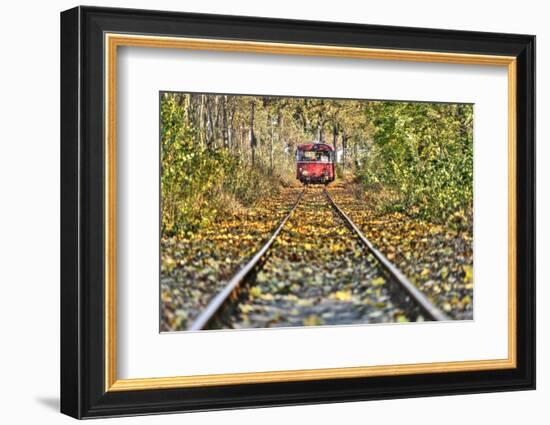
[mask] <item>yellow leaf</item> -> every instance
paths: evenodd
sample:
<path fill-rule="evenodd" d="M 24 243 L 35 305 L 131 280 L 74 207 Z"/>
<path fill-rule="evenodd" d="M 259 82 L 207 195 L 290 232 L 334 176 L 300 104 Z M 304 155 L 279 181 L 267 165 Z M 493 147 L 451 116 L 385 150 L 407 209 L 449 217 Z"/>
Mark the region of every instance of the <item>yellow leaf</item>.
<path fill-rule="evenodd" d="M 320 318 L 318 316 L 314 315 L 311 315 L 302 321 L 305 326 L 314 326 L 322 324 L 322 322 Z"/>
<path fill-rule="evenodd" d="M 161 298 L 162 302 L 167 303 L 171 302 L 171 298 L 172 298 L 169 292 L 167 291 L 163 291 L 161 295 Z"/>
<path fill-rule="evenodd" d="M 470 282 L 473 278 L 473 270 L 472 266 L 468 265 L 463 265 L 464 277 L 464 282 Z"/>
<path fill-rule="evenodd" d="M 165 271 L 169 272 L 173 271 L 176 265 L 176 264 L 175 260 L 171 257 L 164 257 L 162 263 L 162 267 L 163 271 Z"/>
<path fill-rule="evenodd" d="M 386 282 L 384 278 L 382 277 L 377 277 L 371 281 L 371 284 L 374 286 L 380 286 L 385 284 Z"/>
<path fill-rule="evenodd" d="M 336 252 L 344 249 L 344 246 L 340 244 L 335 244 L 330 247 L 330 248 L 332 252 Z"/>
<path fill-rule="evenodd" d="M 352 297 L 351 295 L 351 291 L 337 291 L 336 293 L 332 294 L 331 298 L 334 298 L 340 301 L 350 301 Z"/>
<path fill-rule="evenodd" d="M 241 312 L 245 314 L 250 313 L 253 309 L 253 307 L 251 305 L 247 304 L 239 304 L 239 308 Z"/>
<path fill-rule="evenodd" d="M 259 297 L 262 295 L 262 291 L 260 287 L 255 286 L 251 288 L 249 292 L 252 297 Z"/>

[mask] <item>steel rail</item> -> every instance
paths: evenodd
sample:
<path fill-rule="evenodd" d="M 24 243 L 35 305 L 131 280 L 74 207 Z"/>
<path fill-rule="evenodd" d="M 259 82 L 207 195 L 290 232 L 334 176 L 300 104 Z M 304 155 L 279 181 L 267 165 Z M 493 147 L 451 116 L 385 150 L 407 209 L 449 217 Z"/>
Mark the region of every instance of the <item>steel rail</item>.
<path fill-rule="evenodd" d="M 451 320 L 440 309 L 433 305 L 429 299 L 417 288 L 412 284 L 404 274 L 398 269 L 377 249 L 374 246 L 348 216 L 335 202 L 326 189 L 324 189 L 325 194 L 330 203 L 333 207 L 359 239 L 368 249 L 372 254 L 382 265 L 391 276 L 421 309 L 428 318 L 437 321 L 442 321 Z"/>
<path fill-rule="evenodd" d="M 216 295 L 212 299 L 207 306 L 188 328 L 188 330 L 193 331 L 204 329 L 220 310 L 226 301 L 230 296 L 241 284 L 248 276 L 270 248 L 288 220 L 299 204 L 306 190 L 305 188 L 300 194 L 290 210 L 280 223 L 270 238 L 238 272 L 229 280 L 221 291 Z"/>

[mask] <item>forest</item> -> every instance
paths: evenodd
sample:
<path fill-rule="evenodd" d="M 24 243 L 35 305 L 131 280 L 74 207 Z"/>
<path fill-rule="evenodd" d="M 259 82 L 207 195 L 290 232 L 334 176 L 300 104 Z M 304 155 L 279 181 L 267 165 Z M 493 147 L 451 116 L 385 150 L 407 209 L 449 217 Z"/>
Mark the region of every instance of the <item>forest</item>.
<path fill-rule="evenodd" d="M 256 96 L 250 96 L 162 92 L 160 96 L 161 130 L 161 232 L 164 237 L 191 235 L 226 214 L 236 214 L 253 206 L 262 198 L 275 193 L 281 188 L 300 184 L 295 180 L 295 152 L 297 144 L 315 141 L 331 144 L 335 148 L 337 177 L 352 186 L 357 196 L 366 200 L 366 206 L 382 213 L 399 212 L 413 218 L 459 230 L 471 229 L 473 194 L 473 104 L 461 104 Z"/>

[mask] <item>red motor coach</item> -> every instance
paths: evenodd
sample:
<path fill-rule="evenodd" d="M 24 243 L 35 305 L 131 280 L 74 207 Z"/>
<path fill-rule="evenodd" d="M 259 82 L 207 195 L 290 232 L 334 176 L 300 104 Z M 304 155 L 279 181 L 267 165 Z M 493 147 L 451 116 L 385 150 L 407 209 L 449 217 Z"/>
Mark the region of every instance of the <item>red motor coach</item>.
<path fill-rule="evenodd" d="M 335 180 L 335 170 L 334 166 L 335 158 L 335 153 L 333 147 L 329 145 L 320 143 L 299 144 L 296 151 L 297 167 L 297 179 L 304 184 L 327 184 Z"/>

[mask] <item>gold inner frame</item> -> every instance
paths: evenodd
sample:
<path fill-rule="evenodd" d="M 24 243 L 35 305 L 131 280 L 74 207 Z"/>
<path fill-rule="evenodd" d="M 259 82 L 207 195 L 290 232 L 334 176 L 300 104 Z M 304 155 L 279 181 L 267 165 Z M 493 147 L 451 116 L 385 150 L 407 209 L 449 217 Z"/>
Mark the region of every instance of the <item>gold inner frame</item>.
<path fill-rule="evenodd" d="M 515 368 L 517 363 L 516 352 L 516 179 L 516 58 L 512 56 L 502 56 L 382 49 L 240 41 L 134 35 L 105 33 L 105 50 L 105 228 L 105 391 L 120 391 L 260 383 L 416 374 L 421 373 L 439 373 L 504 369 Z M 507 67 L 508 77 L 508 357 L 504 359 L 351 367 L 242 373 L 125 379 L 118 379 L 116 371 L 117 354 L 116 295 L 116 161 L 117 50 L 119 46 L 240 52 L 349 58 L 500 66 Z"/>

